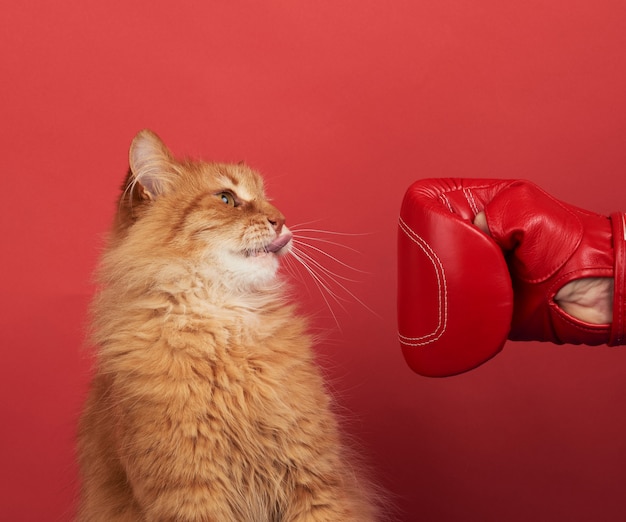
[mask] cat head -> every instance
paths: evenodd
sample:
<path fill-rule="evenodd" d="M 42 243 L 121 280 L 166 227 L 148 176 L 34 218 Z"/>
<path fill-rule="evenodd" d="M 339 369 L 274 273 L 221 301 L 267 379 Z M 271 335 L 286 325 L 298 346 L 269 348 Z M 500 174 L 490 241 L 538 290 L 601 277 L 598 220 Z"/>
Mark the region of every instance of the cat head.
<path fill-rule="evenodd" d="M 142 255 L 158 257 L 160 261 L 183 262 L 205 271 L 213 278 L 224 278 L 229 284 L 252 286 L 270 281 L 275 277 L 280 257 L 290 250 L 293 236 L 286 225 L 284 215 L 267 200 L 260 175 L 244 164 L 207 163 L 199 161 L 178 161 L 157 135 L 148 130 L 143 130 L 134 138 L 129 151 L 129 171 L 124 184 L 112 240 L 114 244 L 131 244 L 141 249 Z"/>

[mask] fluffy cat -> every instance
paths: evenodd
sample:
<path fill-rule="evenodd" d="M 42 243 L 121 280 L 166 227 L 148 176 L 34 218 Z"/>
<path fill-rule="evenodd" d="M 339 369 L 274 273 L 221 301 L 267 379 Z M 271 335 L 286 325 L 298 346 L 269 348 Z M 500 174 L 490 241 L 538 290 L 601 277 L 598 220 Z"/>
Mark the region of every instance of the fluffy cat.
<path fill-rule="evenodd" d="M 293 238 L 282 215 L 265 197 L 261 176 L 246 166 L 176 160 L 155 133 L 144 130 L 134 138 L 129 152 L 130 167 L 119 202 L 119 209 L 99 271 L 100 289 L 93 303 L 93 340 L 97 348 L 95 374 L 81 420 L 78 447 L 82 481 L 79 521 L 175 521 L 256 522 L 275 521 L 364 522 L 376 519 L 372 490 L 360 479 L 342 444 L 331 401 L 313 356 L 305 322 L 285 300 L 284 284 L 277 272 L 280 257 L 289 253 Z"/>

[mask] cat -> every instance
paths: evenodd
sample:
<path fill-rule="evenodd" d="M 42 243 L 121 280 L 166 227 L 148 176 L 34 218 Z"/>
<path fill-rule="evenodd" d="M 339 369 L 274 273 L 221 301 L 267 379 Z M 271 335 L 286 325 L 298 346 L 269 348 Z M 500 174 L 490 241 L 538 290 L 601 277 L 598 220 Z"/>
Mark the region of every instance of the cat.
<path fill-rule="evenodd" d="M 336 522 L 378 520 L 376 494 L 350 459 L 333 411 L 333 402 L 314 359 L 307 323 L 287 300 L 284 279 L 278 270 L 281 257 L 288 255 L 294 240 L 283 215 L 266 197 L 261 176 L 246 165 L 177 160 L 157 135 L 145 129 L 135 136 L 129 151 L 129 169 L 118 204 L 118 211 L 98 272 L 99 289 L 92 306 L 92 337 L 96 350 L 94 375 L 80 422 L 78 448 L 82 484 L 77 517 L 79 521 Z"/>

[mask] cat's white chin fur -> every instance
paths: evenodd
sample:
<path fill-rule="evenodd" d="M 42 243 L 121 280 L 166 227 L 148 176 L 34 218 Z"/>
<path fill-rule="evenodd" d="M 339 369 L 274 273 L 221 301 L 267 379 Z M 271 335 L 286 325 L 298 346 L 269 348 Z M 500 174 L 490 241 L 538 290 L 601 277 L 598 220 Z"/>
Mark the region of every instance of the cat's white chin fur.
<path fill-rule="evenodd" d="M 271 282 L 275 277 L 278 271 L 279 263 L 277 256 L 274 254 L 265 254 L 254 256 L 246 256 L 239 253 L 229 253 L 223 257 L 223 265 L 230 274 L 231 279 L 236 280 L 245 286 L 256 286 Z"/>
<path fill-rule="evenodd" d="M 230 273 L 232 277 L 238 280 L 245 285 L 256 286 L 265 284 L 270 282 L 275 278 L 280 264 L 279 258 L 288 254 L 292 246 L 292 234 L 285 226 L 280 236 L 270 243 L 272 247 L 268 248 L 269 245 L 262 249 L 250 251 L 228 251 L 223 253 L 220 257 L 221 264 Z M 272 250 L 277 246 L 280 246 L 276 250 Z"/>

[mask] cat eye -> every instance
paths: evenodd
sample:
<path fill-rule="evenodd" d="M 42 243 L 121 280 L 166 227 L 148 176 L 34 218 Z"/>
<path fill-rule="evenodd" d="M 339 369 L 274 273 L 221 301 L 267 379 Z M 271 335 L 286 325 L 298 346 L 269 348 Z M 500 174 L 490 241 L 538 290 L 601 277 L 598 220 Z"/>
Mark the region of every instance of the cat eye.
<path fill-rule="evenodd" d="M 228 192 L 224 191 L 226 192 L 220 192 L 220 193 L 216 195 L 226 204 L 230 206 L 235 207 L 237 206 L 237 202 L 234 195 L 232 193 Z"/>

